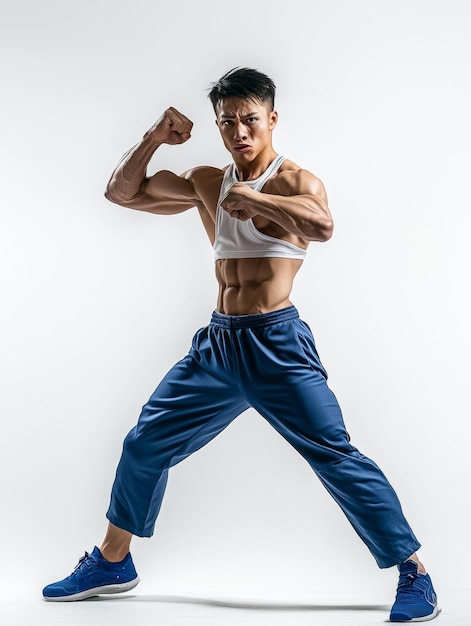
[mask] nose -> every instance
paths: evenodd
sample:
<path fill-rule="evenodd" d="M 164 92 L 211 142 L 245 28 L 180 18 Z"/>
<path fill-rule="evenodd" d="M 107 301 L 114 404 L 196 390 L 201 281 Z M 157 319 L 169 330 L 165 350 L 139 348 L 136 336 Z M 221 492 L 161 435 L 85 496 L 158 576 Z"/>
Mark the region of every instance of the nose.
<path fill-rule="evenodd" d="M 241 122 L 235 124 L 234 129 L 234 137 L 235 141 L 240 142 L 244 141 L 247 137 L 248 134 L 246 125 Z"/>

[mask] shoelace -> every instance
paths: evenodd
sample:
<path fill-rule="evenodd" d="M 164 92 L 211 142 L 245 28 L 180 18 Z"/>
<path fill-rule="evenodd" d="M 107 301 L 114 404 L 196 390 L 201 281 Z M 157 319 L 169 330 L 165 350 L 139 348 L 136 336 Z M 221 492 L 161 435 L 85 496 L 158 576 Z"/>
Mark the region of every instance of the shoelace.
<path fill-rule="evenodd" d="M 398 595 L 403 594 L 417 595 L 417 593 L 422 593 L 426 591 L 427 585 L 424 577 L 421 577 L 417 574 L 407 573 L 409 574 L 402 574 L 400 577 L 397 590 Z"/>
<path fill-rule="evenodd" d="M 92 555 L 87 552 L 80 558 L 78 563 L 75 567 L 71 575 L 74 575 L 83 570 L 84 566 L 85 567 L 89 570 L 92 566 L 92 562 L 93 564 L 97 563 L 97 560 Z"/>

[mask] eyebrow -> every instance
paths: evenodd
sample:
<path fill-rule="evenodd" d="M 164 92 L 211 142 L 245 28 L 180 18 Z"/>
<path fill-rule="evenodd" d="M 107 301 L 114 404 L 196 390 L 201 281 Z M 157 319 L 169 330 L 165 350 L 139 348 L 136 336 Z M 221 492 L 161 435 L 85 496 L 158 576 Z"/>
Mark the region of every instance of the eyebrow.
<path fill-rule="evenodd" d="M 220 117 L 223 118 L 232 119 L 236 117 L 236 115 L 232 114 L 221 114 Z M 259 113 L 255 112 L 252 112 L 242 115 L 242 117 L 252 117 L 257 115 Z"/>

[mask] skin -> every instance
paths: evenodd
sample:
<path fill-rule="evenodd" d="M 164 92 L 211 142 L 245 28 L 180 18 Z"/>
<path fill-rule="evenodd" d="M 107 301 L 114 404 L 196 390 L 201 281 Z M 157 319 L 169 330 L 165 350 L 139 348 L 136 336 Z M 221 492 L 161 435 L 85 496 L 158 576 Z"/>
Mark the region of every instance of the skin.
<path fill-rule="evenodd" d="M 315 176 L 289 160 L 285 161 L 273 177 L 268 180 L 261 192 L 255 191 L 241 182 L 258 178 L 277 155 L 272 145 L 272 133 L 277 124 L 278 114 L 259 101 L 228 97 L 217 106 L 216 123 L 225 146 L 236 164 L 240 182 L 234 185 L 222 204 L 223 209 L 234 219 L 246 220 L 251 218 L 256 228 L 268 235 L 289 241 L 304 249 L 313 241 L 326 241 L 332 234 L 333 224 L 323 183 Z M 146 168 L 156 149 L 164 143 L 173 145 L 183 143 L 190 138 L 192 126 L 190 120 L 173 108 L 169 108 L 124 159 L 112 175 L 105 194 L 108 199 L 123 206 L 159 214 L 170 215 L 197 208 L 211 244 L 214 244 L 216 207 L 224 169 L 209 167 L 195 167 L 180 176 L 167 171 L 160 171 L 150 177 L 146 177 Z M 303 261 L 277 258 L 259 259 L 221 259 L 216 262 L 215 270 L 219 288 L 216 308 L 219 312 L 231 315 L 238 315 L 269 312 L 288 306 L 294 278 Z"/>
<path fill-rule="evenodd" d="M 231 218 L 243 221 L 252 219 L 256 228 L 270 236 L 289 241 L 299 247 L 306 249 L 311 241 L 324 242 L 332 236 L 333 223 L 323 182 L 313 174 L 289 160 L 285 160 L 279 169 L 265 184 L 262 191 L 254 191 L 242 182 L 258 178 L 278 154 L 273 148 L 272 137 L 279 115 L 266 104 L 256 99 L 249 100 L 232 97 L 220 101 L 216 107 L 216 124 L 223 142 L 237 168 L 239 183 L 234 184 L 220 206 Z M 203 166 L 196 167 L 179 175 L 163 169 L 148 178 L 147 167 L 156 150 L 163 144 L 178 145 L 190 140 L 193 123 L 184 115 L 170 106 L 145 134 L 140 142 L 125 155 L 111 176 L 105 195 L 111 201 L 125 207 L 162 215 L 172 215 L 189 210 L 197 210 L 212 245 L 215 238 L 215 224 L 218 196 L 225 169 Z M 252 259 L 219 259 L 215 265 L 218 292 L 216 309 L 223 314 L 236 315 L 264 313 L 277 310 L 291 305 L 290 296 L 294 278 L 302 264 L 300 260 L 277 258 L 256 258 Z M 107 560 L 118 562 L 129 552 L 132 535 L 110 523 L 100 551 Z M 419 572 L 425 573 L 425 569 L 415 553 L 408 558 L 419 563 Z"/>

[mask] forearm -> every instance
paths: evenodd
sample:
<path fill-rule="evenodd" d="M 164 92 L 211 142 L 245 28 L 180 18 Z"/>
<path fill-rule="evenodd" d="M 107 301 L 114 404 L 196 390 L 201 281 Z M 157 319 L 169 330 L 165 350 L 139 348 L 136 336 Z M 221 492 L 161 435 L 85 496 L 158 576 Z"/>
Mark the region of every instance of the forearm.
<path fill-rule="evenodd" d="M 287 231 L 301 238 L 313 241 L 326 241 L 331 237 L 333 229 L 333 221 L 326 202 L 323 198 L 309 194 L 290 196 L 285 196 L 254 192 L 258 195 L 252 199 L 256 213 L 276 223 Z"/>
<path fill-rule="evenodd" d="M 138 196 L 141 192 L 143 183 L 146 179 L 147 167 L 155 151 L 161 144 L 154 138 L 150 132 L 147 132 L 138 144 L 131 148 L 122 158 L 113 172 L 107 186 L 105 193 L 106 198 L 113 202 L 123 202 L 130 201 Z"/>

